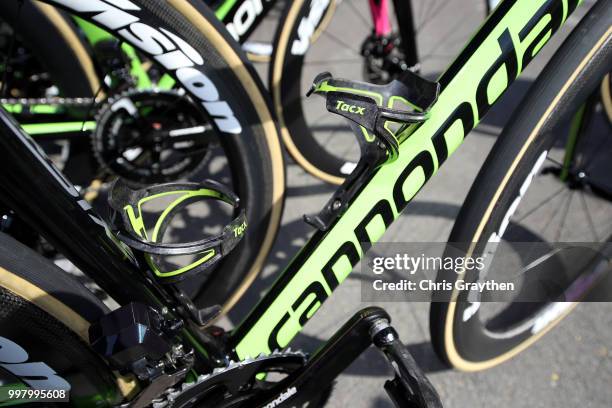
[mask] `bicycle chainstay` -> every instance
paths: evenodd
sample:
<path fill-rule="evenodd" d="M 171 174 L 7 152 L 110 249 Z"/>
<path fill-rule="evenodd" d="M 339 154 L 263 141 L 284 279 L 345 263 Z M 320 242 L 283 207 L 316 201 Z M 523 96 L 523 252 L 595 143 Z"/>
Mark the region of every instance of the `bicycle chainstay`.
<path fill-rule="evenodd" d="M 295 370 L 303 366 L 307 360 L 307 355 L 300 351 L 293 351 L 289 348 L 282 351 L 275 351 L 269 355 L 262 355 L 258 357 L 239 361 L 230 361 L 227 366 L 215 369 L 212 373 L 199 376 L 195 382 L 184 383 L 180 386 L 167 389 L 162 396 L 153 400 L 151 407 L 156 408 L 182 408 L 191 407 L 195 400 L 199 405 L 205 400 L 208 394 L 216 391 L 221 387 L 229 393 L 220 403 L 225 405 L 235 399 L 244 399 L 244 404 L 248 404 L 248 396 L 251 392 L 252 397 L 256 397 L 258 391 L 270 392 L 276 385 L 264 390 L 259 390 L 252 387 L 256 374 L 265 373 L 271 368 L 275 371 L 284 366 L 287 370 Z"/>

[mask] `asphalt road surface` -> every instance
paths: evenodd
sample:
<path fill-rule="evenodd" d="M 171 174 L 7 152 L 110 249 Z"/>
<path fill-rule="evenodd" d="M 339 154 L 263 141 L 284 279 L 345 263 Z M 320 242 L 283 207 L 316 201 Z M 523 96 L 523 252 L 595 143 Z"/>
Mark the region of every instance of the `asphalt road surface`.
<path fill-rule="evenodd" d="M 612 303 L 582 303 L 552 331 L 526 351 L 508 362 L 483 372 L 463 373 L 449 369 L 437 358 L 430 344 L 428 323 L 429 303 L 377 302 L 388 311 L 402 339 L 439 392 L 446 408 L 484 407 L 612 407 Z M 589 0 L 574 13 L 559 34 L 543 50 L 466 140 L 459 150 L 453 154 L 382 238 L 381 242 L 445 242 L 458 212 L 479 169 L 513 109 L 569 30 L 594 2 Z M 251 289 L 220 324 L 230 329 L 241 320 L 312 234 L 312 228 L 302 221 L 302 214 L 314 214 L 320 210 L 335 188 L 311 177 L 288 158 L 288 186 L 282 228 L 264 271 Z M 486 9 L 482 0 L 413 0 L 423 58 L 422 74 L 433 79 L 440 73 L 482 20 Z M 363 0 L 345 0 L 345 9 L 334 22 L 328 37 L 322 36 L 308 68 L 313 76 L 320 71 L 329 70 L 339 77 L 361 79 L 362 67 L 355 55 L 367 29 L 367 2 Z M 369 349 L 337 379 L 328 407 L 393 407 L 382 386 L 391 375 L 389 366 L 377 350 Z M 361 283 L 371 278 L 362 274 L 359 264 L 297 336 L 291 347 L 314 351 L 357 311 L 369 305 L 361 301 Z M 280 10 L 275 10 L 255 34 L 254 39 L 270 40 Z M 330 149 L 346 149 L 350 144 L 336 135 L 329 142 Z M 257 68 L 265 82 L 267 78 L 266 65 L 258 64 Z M 301 84 L 306 92 L 309 83 Z M 313 103 L 313 113 L 319 108 Z"/>
<path fill-rule="evenodd" d="M 448 369 L 436 357 L 429 341 L 428 317 L 429 305 L 425 303 L 379 303 L 389 312 L 402 338 L 437 388 L 446 407 L 612 407 L 612 303 L 583 303 L 551 332 L 529 349 L 510 361 L 487 371 L 475 373 L 462 373 Z M 482 123 L 408 207 L 403 215 L 383 236 L 382 241 L 390 242 L 431 241 L 446 241 L 456 215 L 478 170 L 509 115 L 563 37 L 592 3 L 588 1 L 570 19 L 560 35 L 545 48 Z M 265 272 L 248 294 L 223 324 L 236 324 L 313 232 L 302 220 L 303 213 L 317 213 L 334 189 L 306 174 L 300 167 L 289 161 L 288 170 L 288 194 L 281 231 Z M 382 387 L 390 372 L 385 362 L 376 350 L 369 350 L 339 378 L 329 402 L 329 407 L 392 407 Z M 336 329 L 358 310 L 368 305 L 360 300 L 361 275 L 359 265 L 307 325 L 291 345 L 311 351 L 333 334 Z M 416 1 L 415 8 L 425 13 L 430 8 L 439 13 L 437 22 L 426 25 L 419 41 L 426 48 L 447 41 L 450 36 L 457 39 L 468 38 L 484 8 L 480 1 Z M 437 50 L 440 59 L 424 67 L 424 74 L 433 76 L 444 67 L 444 51 L 450 56 L 453 50 Z M 351 78 L 356 67 L 337 65 L 335 74 Z M 456 16 L 470 6 L 476 11 L 459 25 Z M 359 24 L 356 17 L 346 19 L 335 29 L 350 28 L 351 23 Z M 264 39 L 273 28 L 273 18 L 258 34 Z M 338 44 L 328 51 L 331 56 L 338 51 Z M 453 46 L 461 47 L 458 39 Z"/>

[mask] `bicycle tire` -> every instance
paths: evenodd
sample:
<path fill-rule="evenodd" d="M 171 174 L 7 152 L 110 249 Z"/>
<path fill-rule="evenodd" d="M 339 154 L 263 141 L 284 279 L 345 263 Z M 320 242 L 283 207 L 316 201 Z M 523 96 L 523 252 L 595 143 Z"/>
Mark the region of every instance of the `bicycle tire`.
<path fill-rule="evenodd" d="M 289 46 L 297 35 L 299 23 L 309 13 L 311 0 L 295 0 L 286 7 L 281 17 L 275 37 L 269 75 L 269 84 L 276 114 L 278 118 L 284 145 L 291 156 L 302 168 L 312 175 L 326 182 L 333 184 L 341 184 L 344 178 L 337 174 L 343 163 L 326 151 L 317 147 L 308 128 L 301 107 L 295 103 L 305 91 L 300 88 L 300 80 L 304 56 L 290 54 Z M 321 23 L 323 30 L 325 26 L 325 20 L 333 11 L 336 1 L 330 1 Z"/>
<path fill-rule="evenodd" d="M 478 175 L 461 209 L 448 242 L 465 243 L 475 249 L 485 245 L 489 236 L 498 231 L 515 200 L 522 192 L 523 185 L 545 150 L 550 148 L 555 136 L 552 130 L 597 90 L 612 64 L 612 10 L 602 1 L 593 6 L 548 63 L 535 82 L 493 147 Z M 479 310 L 474 314 L 462 314 L 469 305 L 466 292 L 453 291 L 443 302 L 432 303 L 430 310 L 430 329 L 433 345 L 439 356 L 449 365 L 464 371 L 475 371 L 492 367 L 514 356 L 540 338 L 572 310 L 577 302 L 569 302 L 555 313 L 545 316 L 546 308 L 535 309 L 524 325 L 508 326 L 493 334 L 478 317 Z M 457 281 L 458 275 L 452 271 L 440 270 L 436 281 Z M 477 255 L 479 250 L 469 250 L 468 254 Z"/>
<path fill-rule="evenodd" d="M 277 129 L 270 112 L 269 103 L 254 70 L 243 53 L 211 11 L 200 1 L 157 1 L 138 2 L 140 19 L 156 27 L 166 27 L 188 41 L 190 46 L 202 56 L 204 63 L 197 66 L 213 83 L 222 99 L 230 106 L 242 130 L 237 133 L 219 130 L 218 124 L 213 123 L 231 168 L 233 187 L 246 209 L 249 226 L 242 242 L 226 257 L 201 286 L 194 280 L 187 283 L 197 305 L 222 304 L 226 313 L 257 276 L 270 249 L 279 226 L 284 200 L 284 162 Z M 214 115 L 202 107 L 210 118 Z"/>
<path fill-rule="evenodd" d="M 88 326 L 109 311 L 107 307 L 80 283 L 49 261 L 4 233 L 0 233 L 0 334 L 5 342 L 15 343 L 26 351 L 29 363 L 44 363 L 71 385 L 71 400 L 93 405 L 94 400 L 109 406 L 119 403 L 134 387 L 114 375 L 104 361 L 88 347 Z M 11 373 L 11 364 L 5 364 L 0 373 Z M 24 361 L 12 361 L 8 363 L 19 363 Z M 9 374 L 8 378 L 16 379 Z"/>

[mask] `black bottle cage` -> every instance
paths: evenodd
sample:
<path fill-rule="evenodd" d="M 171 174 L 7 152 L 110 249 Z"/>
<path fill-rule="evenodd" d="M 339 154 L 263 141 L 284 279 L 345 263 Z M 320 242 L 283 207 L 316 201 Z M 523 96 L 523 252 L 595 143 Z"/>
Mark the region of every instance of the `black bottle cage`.
<path fill-rule="evenodd" d="M 344 211 L 356 193 L 378 167 L 396 160 L 399 155 L 399 135 L 410 125 L 424 122 L 428 117 L 429 108 L 436 102 L 439 92 L 439 84 L 422 78 L 410 71 L 405 71 L 401 77 L 385 85 L 376 85 L 363 82 L 334 78 L 327 72 L 320 74 L 314 79 L 313 84 L 307 95 L 316 94 L 326 95 L 326 110 L 346 118 L 357 138 L 361 152 L 361 157 L 356 167 L 319 213 L 314 216 L 304 215 L 305 221 L 322 231 L 326 231 L 331 225 Z M 390 124 L 395 124 L 396 130 L 391 129 Z M 401 104 L 402 110 L 394 107 Z"/>
<path fill-rule="evenodd" d="M 220 183 L 210 180 L 199 183 L 167 183 L 139 189 L 131 189 L 123 180 L 117 180 L 112 186 L 108 200 L 111 210 L 111 222 L 118 239 L 143 256 L 157 278 L 164 283 L 172 283 L 208 269 L 229 253 L 237 245 L 244 235 L 247 224 L 245 210 L 240 208 L 240 200 L 234 193 Z M 185 243 L 159 243 L 175 215 L 188 205 L 203 199 L 216 199 L 232 205 L 238 214 L 223 230 L 221 234 L 210 236 L 204 239 Z M 175 198 L 159 216 L 154 225 L 152 236 L 149 239 L 141 210 L 142 205 L 149 200 L 170 195 Z M 177 270 L 166 272 L 161 271 L 154 261 L 153 256 L 189 255 L 200 254 L 200 258 L 191 264 Z"/>

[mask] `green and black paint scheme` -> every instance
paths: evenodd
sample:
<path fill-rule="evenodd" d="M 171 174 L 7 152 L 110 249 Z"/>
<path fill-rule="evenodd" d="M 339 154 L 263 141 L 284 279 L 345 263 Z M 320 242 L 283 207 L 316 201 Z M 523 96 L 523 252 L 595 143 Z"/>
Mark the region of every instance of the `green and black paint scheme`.
<path fill-rule="evenodd" d="M 363 255 L 382 235 L 415 195 L 462 142 L 465 137 L 579 4 L 579 0 L 507 0 L 502 2 L 440 79 L 440 93 L 424 122 L 406 126 L 400 133 L 395 133 L 399 148 L 392 162 L 382 164 L 367 174 L 338 216 L 332 220 L 327 230 L 317 230 L 264 297 L 231 335 L 230 345 L 241 360 L 287 346 L 322 304 L 348 275 Z M 122 305 L 137 301 L 157 308 L 166 307 L 171 311 L 180 306 L 165 286 L 145 276 L 129 249 L 117 239 L 110 228 L 51 163 L 36 144 L 4 110 L 0 110 L 0 146 L 5 154 L 0 166 L 0 195 L 2 202 L 39 231 L 80 269 L 85 270 L 97 284 Z M 220 362 L 214 358 L 216 352 L 189 323 L 179 334 L 195 351 L 197 361 L 196 368 L 204 373 Z M 130 11 L 148 25 L 158 25 L 155 16 L 139 11 Z M 80 17 L 91 21 L 97 13 L 80 13 Z"/>
<path fill-rule="evenodd" d="M 368 177 L 339 218 L 333 221 L 326 231 L 318 230 L 277 280 L 274 285 L 233 333 L 232 340 L 238 357 L 245 358 L 285 347 L 335 289 L 348 275 L 367 250 L 379 239 L 410 201 L 446 160 L 459 146 L 470 131 L 564 22 L 580 3 L 580 0 L 506 0 L 499 5 L 456 59 L 438 80 L 441 88 L 437 102 L 430 109 L 428 119 L 422 124 L 405 129 L 398 137 L 402 141 L 399 146 L 399 155 L 394 162 L 381 166 Z"/>

